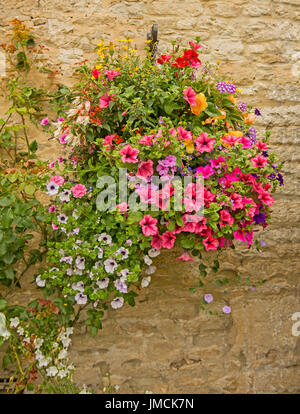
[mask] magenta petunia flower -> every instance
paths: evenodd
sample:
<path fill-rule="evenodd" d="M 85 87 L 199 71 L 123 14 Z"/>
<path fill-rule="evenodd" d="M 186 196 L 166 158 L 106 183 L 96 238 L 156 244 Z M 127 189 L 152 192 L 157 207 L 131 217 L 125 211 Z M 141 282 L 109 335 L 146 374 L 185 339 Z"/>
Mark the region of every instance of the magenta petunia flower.
<path fill-rule="evenodd" d="M 212 138 L 208 137 L 208 134 L 204 132 L 205 133 L 202 133 L 196 138 L 194 142 L 196 145 L 196 150 L 201 153 L 206 152 L 212 152 L 213 150 L 213 145 L 215 142 L 215 138 Z"/>
<path fill-rule="evenodd" d="M 177 260 L 188 261 L 194 261 L 195 259 L 196 258 L 192 258 L 189 254 L 188 251 L 184 251 L 184 253 L 180 256 L 176 258 Z"/>
<path fill-rule="evenodd" d="M 163 248 L 172 249 L 176 240 L 176 237 L 173 232 L 166 231 L 166 232 L 161 235 L 162 245 Z"/>
<path fill-rule="evenodd" d="M 157 224 L 157 219 L 148 214 L 149 215 L 145 215 L 144 217 L 139 223 L 142 227 L 142 231 L 145 236 L 157 235 L 158 231 Z"/>
<path fill-rule="evenodd" d="M 128 144 L 120 150 L 120 154 L 122 155 L 122 162 L 125 163 L 137 163 L 138 161 L 137 156 L 139 152 L 139 150 L 135 148 L 133 148 Z"/>
<path fill-rule="evenodd" d="M 147 160 L 149 161 L 142 162 L 139 164 L 136 176 L 141 178 L 143 179 L 147 179 L 147 178 L 152 176 L 153 174 L 153 161 L 151 160 Z"/>
<path fill-rule="evenodd" d="M 103 95 L 103 96 L 99 98 L 100 108 L 103 108 L 101 109 L 108 107 L 111 100 L 112 100 L 112 96 Z"/>
<path fill-rule="evenodd" d="M 42 119 L 40 124 L 43 126 L 45 126 L 49 124 L 49 120 L 47 117 Z"/>
<path fill-rule="evenodd" d="M 188 87 L 183 91 L 184 95 L 184 99 L 191 105 L 189 106 L 196 106 L 196 93 L 193 89 L 192 87 Z"/>

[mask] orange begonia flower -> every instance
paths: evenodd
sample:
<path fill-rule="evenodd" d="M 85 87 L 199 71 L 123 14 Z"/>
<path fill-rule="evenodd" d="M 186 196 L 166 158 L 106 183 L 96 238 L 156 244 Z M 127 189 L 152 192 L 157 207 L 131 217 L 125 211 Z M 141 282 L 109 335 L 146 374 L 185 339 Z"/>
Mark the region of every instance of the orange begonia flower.
<path fill-rule="evenodd" d="M 245 113 L 244 115 L 244 119 L 246 124 L 252 124 L 255 120 L 255 114 L 253 113 Z"/>
<path fill-rule="evenodd" d="M 196 95 L 196 104 L 195 106 L 191 106 L 191 109 L 192 113 L 198 116 L 200 115 L 200 113 L 206 109 L 208 105 L 207 102 L 205 95 L 202 93 L 200 93 Z"/>

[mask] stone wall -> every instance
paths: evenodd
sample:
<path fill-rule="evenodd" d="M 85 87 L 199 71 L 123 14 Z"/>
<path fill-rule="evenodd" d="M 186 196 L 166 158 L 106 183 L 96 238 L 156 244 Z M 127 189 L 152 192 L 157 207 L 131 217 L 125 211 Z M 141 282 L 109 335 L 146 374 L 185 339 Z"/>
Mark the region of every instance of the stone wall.
<path fill-rule="evenodd" d="M 260 109 L 263 115 L 258 124 L 260 130 L 267 128 L 272 132 L 272 147 L 285 161 L 285 185 L 276 198 L 273 223 L 262 235 L 266 246 L 261 254 L 243 247 L 223 255 L 221 276 L 231 278 L 233 287 L 227 295 L 221 294 L 224 289 L 217 288 L 212 277 L 205 285 L 203 293 L 212 292 L 217 303 L 212 308 L 217 311 L 224 302 L 232 307 L 231 316 L 210 316 L 199 308 L 201 294 L 192 294 L 189 290 L 197 281 L 197 264 L 178 263 L 175 252 L 166 253 L 158 258 L 158 269 L 149 288 L 141 292 L 135 308 L 125 307 L 116 312 L 110 309 L 104 321 L 103 331 L 94 339 L 85 333 L 84 325 L 78 327 L 71 352 L 77 369 L 76 379 L 99 390 L 106 372 L 110 371 L 112 383 L 120 385 L 122 392 L 143 392 L 147 389 L 154 392 L 187 393 L 300 393 L 300 337 L 292 336 L 292 313 L 300 312 L 299 265 L 299 191 L 300 59 L 300 19 L 299 0 L 262 0 L 258 1 L 232 0 L 228 1 L 202 0 L 126 0 L 0 0 L 0 28 L 6 29 L 10 20 L 16 17 L 26 21 L 35 28 L 35 34 L 45 46 L 49 47 L 53 65 L 59 64 L 62 71 L 59 80 L 67 79 L 74 62 L 90 57 L 100 38 L 131 37 L 139 50 L 143 47 L 146 33 L 154 22 L 159 24 L 160 50 L 164 50 L 171 39 L 188 41 L 199 35 L 206 47 L 203 60 L 221 61 L 221 72 L 237 82 L 243 91 L 243 98 Z M 254 281 L 264 279 L 265 283 L 253 291 L 245 285 L 236 283 L 237 274 Z M 45 139 L 40 137 L 41 157 L 53 160 L 53 149 Z M 29 284 L 25 291 L 16 295 L 16 301 L 23 301 L 33 294 Z"/>

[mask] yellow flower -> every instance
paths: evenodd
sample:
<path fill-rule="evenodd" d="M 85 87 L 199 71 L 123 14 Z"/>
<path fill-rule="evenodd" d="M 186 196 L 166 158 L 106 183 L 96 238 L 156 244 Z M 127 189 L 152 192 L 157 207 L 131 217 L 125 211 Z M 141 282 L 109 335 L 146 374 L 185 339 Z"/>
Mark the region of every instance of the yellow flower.
<path fill-rule="evenodd" d="M 145 40 L 147 41 L 143 41 L 148 44 L 149 43 L 153 40 Z"/>
<path fill-rule="evenodd" d="M 124 50 L 128 50 L 128 46 L 126 44 L 124 47 Z"/>
<path fill-rule="evenodd" d="M 186 140 L 183 142 L 186 147 L 187 154 L 188 153 L 193 153 L 194 151 L 194 145 L 192 140 Z"/>
<path fill-rule="evenodd" d="M 205 110 L 207 107 L 208 106 L 206 98 L 204 94 L 202 93 L 200 93 L 196 95 L 196 104 L 195 106 L 191 106 L 191 112 L 196 115 L 199 116 L 201 112 Z"/>
<path fill-rule="evenodd" d="M 100 68 L 101 70 L 103 66 L 104 65 L 100 64 L 96 66 L 96 69 L 100 70 Z"/>

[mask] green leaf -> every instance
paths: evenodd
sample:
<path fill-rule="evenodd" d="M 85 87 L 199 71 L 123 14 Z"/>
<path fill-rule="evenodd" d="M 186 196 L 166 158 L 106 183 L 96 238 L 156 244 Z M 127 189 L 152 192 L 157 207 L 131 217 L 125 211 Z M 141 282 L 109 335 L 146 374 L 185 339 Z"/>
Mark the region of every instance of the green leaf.
<path fill-rule="evenodd" d="M 35 189 L 34 185 L 30 184 L 27 184 L 24 189 L 27 194 L 32 196 L 35 193 Z"/>
<path fill-rule="evenodd" d="M 37 141 L 35 140 L 30 144 L 29 148 L 32 153 L 35 153 L 37 151 L 38 147 Z"/>
<path fill-rule="evenodd" d="M 208 106 L 204 112 L 208 115 L 212 117 L 217 116 L 221 116 L 221 112 L 217 109 L 216 108 L 215 104 L 214 104 L 210 102 L 209 101 Z"/>
<path fill-rule="evenodd" d="M 2 299 L 0 299 L 0 311 L 2 311 L 6 308 L 8 304 L 6 300 Z"/>

